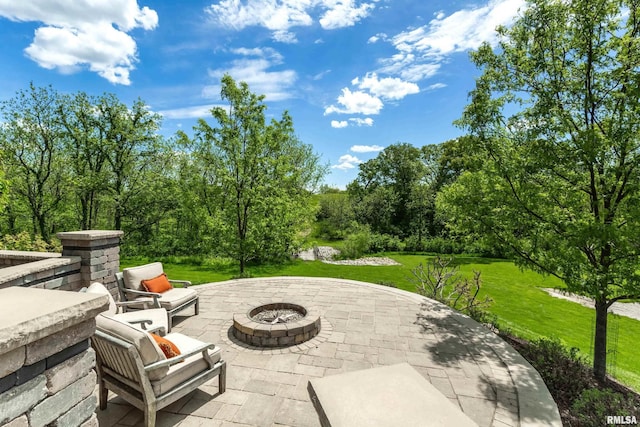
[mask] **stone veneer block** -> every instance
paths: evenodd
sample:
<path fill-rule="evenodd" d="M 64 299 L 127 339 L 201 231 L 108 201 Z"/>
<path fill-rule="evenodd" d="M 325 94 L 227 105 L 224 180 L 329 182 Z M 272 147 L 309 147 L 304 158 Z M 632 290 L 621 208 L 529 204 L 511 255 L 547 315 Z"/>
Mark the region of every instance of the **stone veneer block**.
<path fill-rule="evenodd" d="M 76 325 L 86 324 L 78 328 L 86 333 L 88 326 L 94 322 L 95 316 L 108 308 L 108 297 L 104 295 L 32 288 L 11 287 L 0 289 L 0 355 L 8 353 L 18 348 L 35 342 L 49 336 L 68 329 Z"/>
<path fill-rule="evenodd" d="M 23 415 L 6 424 L 5 424 L 1 427 L 28 427 L 28 419 L 26 415 Z"/>
<path fill-rule="evenodd" d="M 18 417 L 26 412 L 47 396 L 46 379 L 44 375 L 41 375 L 28 382 L 19 386 L 15 387 L 8 391 L 0 395 L 0 425 Z"/>
<path fill-rule="evenodd" d="M 97 402 L 96 396 L 92 394 L 76 405 L 67 412 L 59 417 L 55 422 L 54 425 L 61 427 L 74 426 L 78 426 L 90 418 L 95 411 Z"/>
<path fill-rule="evenodd" d="M 97 418 L 97 415 L 94 413 L 89 419 L 79 426 L 82 427 L 98 427 L 99 425 Z"/>
<path fill-rule="evenodd" d="M 92 336 L 95 330 L 95 319 L 92 318 L 81 323 L 32 343 L 26 345 L 26 355 L 25 364 L 30 364 L 46 358 L 73 346 L 78 343 L 87 339 Z"/>
<path fill-rule="evenodd" d="M 19 369 L 24 365 L 25 357 L 25 348 L 26 347 L 22 346 L 3 354 L 0 354 L 0 379 Z"/>
<path fill-rule="evenodd" d="M 73 357 L 45 372 L 47 383 L 47 387 L 50 394 L 54 394 L 68 386 L 74 382 L 79 378 L 88 374 L 91 369 L 95 366 L 95 351 L 90 348 L 86 351 Z"/>
<path fill-rule="evenodd" d="M 61 240 L 62 245 L 76 248 L 81 247 L 88 247 L 86 248 L 101 246 L 119 242 L 124 233 L 122 231 L 112 230 L 88 230 L 86 231 L 63 232 L 57 233 L 57 237 Z"/>
<path fill-rule="evenodd" d="M 47 398 L 32 409 L 28 415 L 31 427 L 42 427 L 54 421 L 92 394 L 96 384 L 96 375 L 93 371 L 88 375 L 83 377 L 70 385 L 58 393 Z"/>

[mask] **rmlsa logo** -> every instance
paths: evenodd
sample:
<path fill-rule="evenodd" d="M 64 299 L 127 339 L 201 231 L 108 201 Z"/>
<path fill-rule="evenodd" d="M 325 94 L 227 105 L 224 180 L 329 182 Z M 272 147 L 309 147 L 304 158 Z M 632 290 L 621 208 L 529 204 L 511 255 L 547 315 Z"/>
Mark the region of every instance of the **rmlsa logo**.
<path fill-rule="evenodd" d="M 608 425 L 638 425 L 637 421 L 636 416 L 606 416 L 607 420 L 606 420 Z"/>

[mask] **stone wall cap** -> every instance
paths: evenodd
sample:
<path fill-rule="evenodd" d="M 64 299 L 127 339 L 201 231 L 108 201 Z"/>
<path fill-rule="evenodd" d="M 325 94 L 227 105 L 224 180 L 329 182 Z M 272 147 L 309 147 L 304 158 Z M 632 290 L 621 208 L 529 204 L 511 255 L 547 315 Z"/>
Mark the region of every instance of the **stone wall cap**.
<path fill-rule="evenodd" d="M 93 318 L 108 308 L 109 296 L 94 294 L 33 288 L 11 287 L 0 290 L 0 355 L 14 349 L 28 344 Z"/>
<path fill-rule="evenodd" d="M 86 240 L 90 241 L 95 240 L 113 238 L 119 238 L 123 236 L 124 232 L 119 230 L 84 230 L 82 231 L 62 232 L 56 233 L 57 237 L 62 240 L 66 239 L 81 240 Z"/>
<path fill-rule="evenodd" d="M 4 250 L 0 250 L 0 259 L 6 259 L 29 260 L 37 260 L 53 258 L 57 258 L 61 257 L 61 253 L 47 252 L 25 251 Z"/>
<path fill-rule="evenodd" d="M 61 267 L 81 262 L 81 257 L 77 256 L 61 256 L 57 258 L 51 258 L 3 268 L 0 269 L 0 287 L 8 282 L 25 276 L 55 269 L 57 267 Z"/>

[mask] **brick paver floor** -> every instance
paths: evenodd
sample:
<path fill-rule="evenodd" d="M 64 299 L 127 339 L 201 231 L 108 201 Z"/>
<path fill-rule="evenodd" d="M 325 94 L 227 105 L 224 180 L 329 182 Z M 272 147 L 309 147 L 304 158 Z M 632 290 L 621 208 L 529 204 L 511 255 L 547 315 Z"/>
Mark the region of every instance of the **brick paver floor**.
<path fill-rule="evenodd" d="M 217 389 L 217 377 L 197 390 L 159 412 L 157 426 L 319 426 L 318 418 L 307 391 L 308 379 L 379 366 L 407 362 L 480 426 L 506 426 L 561 425 L 556 406 L 536 371 L 512 348 L 484 327 L 440 304 L 415 294 L 379 285 L 340 279 L 281 277 L 235 280 L 198 286 L 200 297 L 200 315 L 178 317 L 173 330 L 221 346 L 227 365 L 227 391 L 220 395 Z M 244 312 L 257 305 L 282 301 L 317 307 L 321 312 L 322 330 L 314 339 L 300 345 L 278 350 L 260 350 L 241 345 L 230 334 L 233 314 Z M 143 413 L 112 394 L 106 411 L 97 410 L 100 427 L 142 425 Z"/>

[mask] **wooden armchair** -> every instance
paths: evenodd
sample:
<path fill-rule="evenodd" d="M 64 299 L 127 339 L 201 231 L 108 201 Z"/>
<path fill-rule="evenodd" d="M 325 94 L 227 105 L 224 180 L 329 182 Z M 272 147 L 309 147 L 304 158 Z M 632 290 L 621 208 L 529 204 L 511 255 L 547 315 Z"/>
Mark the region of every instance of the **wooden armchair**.
<path fill-rule="evenodd" d="M 98 377 L 99 399 L 100 410 L 106 409 L 109 389 L 144 413 L 146 427 L 155 427 L 156 412 L 183 397 L 214 377 L 218 375 L 219 394 L 225 393 L 226 384 L 226 363 L 221 358 L 220 348 L 212 344 L 205 343 L 178 333 L 172 333 L 164 336 L 178 348 L 181 354 L 174 357 L 167 358 L 151 335 L 127 323 L 98 314 L 96 321 L 96 332 L 92 339 L 92 346 L 96 352 L 96 369 Z"/>
<path fill-rule="evenodd" d="M 189 288 L 192 282 L 181 280 L 169 280 L 170 288 L 163 292 L 150 292 L 146 290 L 142 282 L 159 277 L 164 273 L 162 264 L 159 262 L 134 267 L 126 268 L 121 272 L 115 274 L 122 301 L 134 302 L 139 304 L 139 309 L 144 304 L 158 305 L 167 311 L 169 332 L 172 326 L 172 318 L 179 312 L 193 305 L 196 316 L 199 311 L 199 299 L 196 291 Z M 176 284 L 181 284 L 183 287 L 175 287 Z"/>

